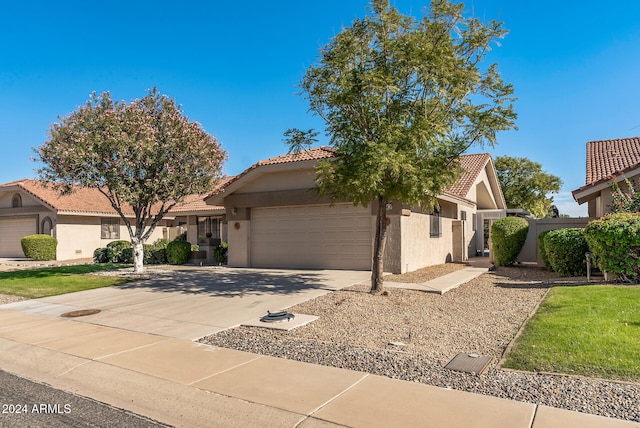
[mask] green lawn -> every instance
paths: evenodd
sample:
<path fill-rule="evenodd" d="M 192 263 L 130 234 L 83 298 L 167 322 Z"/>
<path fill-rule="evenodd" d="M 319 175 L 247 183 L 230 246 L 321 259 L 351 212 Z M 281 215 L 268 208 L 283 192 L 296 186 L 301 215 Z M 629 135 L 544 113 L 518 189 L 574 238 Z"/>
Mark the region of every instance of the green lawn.
<path fill-rule="evenodd" d="M 31 298 L 37 298 L 109 286 L 128 282 L 130 279 L 117 277 L 90 275 L 88 273 L 107 270 L 119 269 L 127 266 L 110 264 L 102 265 L 88 265 L 82 265 L 58 267 L 0 272 L 0 294 L 16 295 Z"/>
<path fill-rule="evenodd" d="M 640 286 L 623 286 L 595 285 L 592 286 L 560 287 L 553 288 L 538 310 L 525 327 L 523 333 L 517 340 L 503 367 L 529 371 L 541 371 L 582 375 L 612 379 L 640 381 Z"/>

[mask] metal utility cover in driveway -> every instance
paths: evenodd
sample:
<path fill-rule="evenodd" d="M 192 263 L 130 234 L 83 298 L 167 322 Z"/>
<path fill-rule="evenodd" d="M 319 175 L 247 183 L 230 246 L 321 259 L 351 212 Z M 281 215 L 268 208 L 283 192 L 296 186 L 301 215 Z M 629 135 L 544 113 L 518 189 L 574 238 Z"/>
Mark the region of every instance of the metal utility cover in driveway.
<path fill-rule="evenodd" d="M 479 375 L 486 371 L 492 359 L 492 356 L 480 356 L 476 354 L 460 353 L 449 362 L 445 367 L 447 369 Z"/>

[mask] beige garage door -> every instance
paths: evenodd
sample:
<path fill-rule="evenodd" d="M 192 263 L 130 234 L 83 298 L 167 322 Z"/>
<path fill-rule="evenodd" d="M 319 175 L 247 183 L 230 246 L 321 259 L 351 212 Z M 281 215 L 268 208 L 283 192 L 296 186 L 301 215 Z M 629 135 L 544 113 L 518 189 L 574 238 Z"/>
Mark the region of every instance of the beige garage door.
<path fill-rule="evenodd" d="M 369 270 L 371 266 L 372 250 L 372 216 L 369 208 L 355 207 L 350 204 L 338 204 L 332 207 L 328 205 L 266 208 L 257 208 L 251 210 L 251 266 L 260 267 L 312 268 Z"/>
<path fill-rule="evenodd" d="M 37 233 L 37 220 L 34 218 L 18 218 L 16 219 L 0 219 L 0 257 L 24 257 L 20 241 L 25 236 Z"/>

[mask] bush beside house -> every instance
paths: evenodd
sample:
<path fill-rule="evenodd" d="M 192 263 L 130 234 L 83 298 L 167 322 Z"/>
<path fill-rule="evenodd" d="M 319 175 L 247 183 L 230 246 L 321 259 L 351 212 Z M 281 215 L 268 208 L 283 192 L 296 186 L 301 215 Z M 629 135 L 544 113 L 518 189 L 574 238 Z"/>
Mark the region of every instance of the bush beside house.
<path fill-rule="evenodd" d="M 491 227 L 491 235 L 494 257 L 498 266 L 512 266 L 517 260 L 518 255 L 523 247 L 527 236 L 529 225 L 526 219 L 519 217 L 507 217 L 496 220 Z"/>
<path fill-rule="evenodd" d="M 190 257 L 192 249 L 192 245 L 188 241 L 180 240 L 176 239 L 168 244 L 166 251 L 167 253 L 167 260 L 169 264 L 181 265 L 187 263 Z"/>
<path fill-rule="evenodd" d="M 110 242 L 106 247 L 95 249 L 93 259 L 95 263 L 125 263 L 129 264 L 133 263 L 133 249 L 128 241 L 121 240 Z M 143 247 L 144 251 L 144 264 L 148 265 L 163 264 L 167 264 L 167 255 L 166 248 L 170 241 L 160 238 L 150 245 L 146 243 Z"/>
<path fill-rule="evenodd" d="M 538 249 L 540 256 L 545 268 L 550 269 L 551 269 L 545 245 L 545 239 L 546 235 L 551 231 L 549 230 L 540 233 L 537 238 L 537 243 Z"/>
<path fill-rule="evenodd" d="M 21 245 L 25 257 L 37 260 L 55 260 L 56 254 L 57 240 L 53 236 L 42 234 L 27 235 L 21 239 Z"/>
<path fill-rule="evenodd" d="M 552 270 L 563 276 L 575 276 L 586 275 L 585 253 L 589 251 L 589 247 L 585 238 L 583 229 L 577 228 L 565 228 L 550 231 L 543 236 L 543 245 L 541 250 L 546 256 L 545 265 L 549 266 Z"/>
<path fill-rule="evenodd" d="M 614 213 L 588 223 L 585 229 L 585 237 L 592 252 L 596 263 L 602 271 L 614 274 L 621 280 L 627 282 L 640 282 L 640 213 Z"/>

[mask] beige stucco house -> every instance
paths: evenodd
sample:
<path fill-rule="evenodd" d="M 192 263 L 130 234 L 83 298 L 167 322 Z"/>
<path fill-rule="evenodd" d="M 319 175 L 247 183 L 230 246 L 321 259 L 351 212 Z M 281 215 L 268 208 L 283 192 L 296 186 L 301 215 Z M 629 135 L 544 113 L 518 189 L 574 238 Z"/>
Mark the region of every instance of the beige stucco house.
<path fill-rule="evenodd" d="M 50 234 L 58 240 L 57 253 L 57 260 L 66 260 L 82 258 L 91 258 L 95 249 L 106 246 L 109 242 L 120 239 L 129 240 L 128 230 L 105 196 L 95 189 L 77 187 L 72 194 L 62 196 L 54 189 L 45 187 L 39 180 L 25 179 L 0 185 L 0 257 L 24 257 L 20 242 L 22 237 L 35 233 Z M 207 232 L 220 239 L 220 226 L 223 215 L 223 208 L 207 205 L 203 202 L 203 195 L 193 195 L 177 206 L 162 220 L 147 242 L 151 243 L 159 238 L 172 239 L 180 233 L 187 232 L 187 239 L 194 244 L 198 243 L 199 235 L 206 236 Z M 134 218 L 133 213 L 130 209 L 125 214 Z"/>
<path fill-rule="evenodd" d="M 625 178 L 629 179 L 632 183 L 640 179 L 640 137 L 594 141 L 588 142 L 586 146 L 586 184 L 572 192 L 574 198 L 579 204 L 588 203 L 588 217 L 600 217 L 611 212 L 612 194 L 612 180 L 616 180 L 622 189 L 627 188 L 624 182 Z"/>
<path fill-rule="evenodd" d="M 331 158 L 334 152 L 331 148 L 322 147 L 260 161 L 226 183 L 206 199 L 208 204 L 225 206 L 230 266 L 243 267 L 350 269 L 367 270 L 371 269 L 372 245 L 375 227 L 375 207 L 355 206 L 349 202 L 331 204 L 313 190 L 315 183 L 315 167 L 319 160 Z M 462 261 L 486 248 L 485 221 L 492 217 L 503 217 L 506 206 L 490 154 L 463 155 L 460 159 L 464 172 L 457 182 L 438 197 L 440 211 L 436 213 L 422 213 L 419 209 L 394 202 L 387 206 L 389 228 L 385 264 L 385 271 L 401 273 L 449 261 Z"/>

